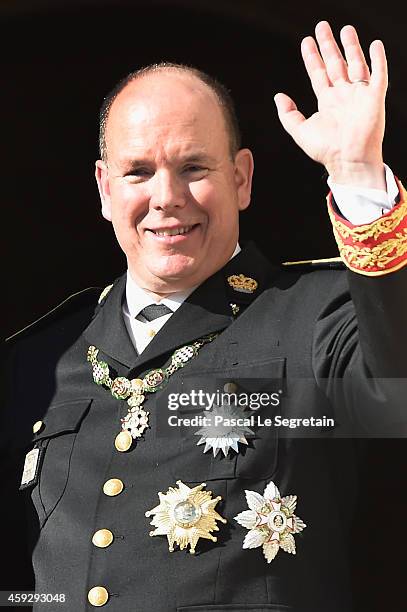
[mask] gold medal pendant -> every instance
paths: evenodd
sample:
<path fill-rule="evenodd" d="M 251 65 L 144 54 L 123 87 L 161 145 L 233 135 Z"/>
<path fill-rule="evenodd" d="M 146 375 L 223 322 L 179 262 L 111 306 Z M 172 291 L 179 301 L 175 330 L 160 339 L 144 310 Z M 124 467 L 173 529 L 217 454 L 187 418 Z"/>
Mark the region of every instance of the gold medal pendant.
<path fill-rule="evenodd" d="M 115 437 L 115 446 L 118 451 L 123 452 L 129 450 L 132 445 L 133 440 L 141 437 L 148 426 L 148 420 L 149 412 L 139 407 L 135 408 L 132 408 L 125 417 L 121 419 L 122 427 L 122 431 Z"/>
<path fill-rule="evenodd" d="M 132 445 L 133 439 L 129 431 L 125 430 L 122 431 L 118 433 L 116 437 L 114 443 L 116 449 L 120 452 L 124 452 L 128 451 L 131 447 Z"/>
<path fill-rule="evenodd" d="M 113 397 L 118 400 L 127 401 L 128 407 L 128 413 L 121 421 L 122 431 L 117 434 L 114 443 L 116 449 L 120 452 L 127 452 L 131 447 L 134 439 L 141 438 L 144 432 L 149 426 L 149 412 L 145 411 L 142 406 L 147 394 L 155 393 L 165 387 L 170 377 L 192 359 L 198 355 L 199 351 L 204 345 L 213 341 L 219 335 L 215 333 L 196 340 L 192 345 L 186 345 L 175 350 L 170 360 L 170 364 L 165 368 L 156 368 L 146 373 L 143 378 L 135 378 L 130 380 L 122 376 L 111 378 L 110 369 L 107 363 L 98 359 L 99 349 L 92 345 L 87 350 L 87 361 L 91 364 L 93 379 L 98 386 L 103 386 L 110 390 Z"/>
<path fill-rule="evenodd" d="M 166 493 L 158 493 L 160 504 L 145 513 L 146 517 L 154 516 L 150 524 L 157 528 L 150 532 L 150 536 L 167 535 L 170 553 L 174 551 L 174 544 L 179 546 L 182 551 L 189 545 L 191 554 L 195 554 L 195 549 L 199 538 L 208 539 L 216 543 L 217 539 L 210 532 L 219 530 L 215 521 L 228 522 L 213 509 L 221 499 L 220 495 L 212 500 L 212 492 L 201 490 L 207 485 L 203 483 L 191 489 L 181 481 L 177 481 L 178 488 L 170 487 Z"/>
<path fill-rule="evenodd" d="M 122 429 L 129 431 L 133 439 L 140 438 L 145 430 L 148 426 L 148 417 L 149 413 L 142 408 L 138 407 L 132 409 L 128 413 L 122 420 L 121 418 L 122 425 Z"/>

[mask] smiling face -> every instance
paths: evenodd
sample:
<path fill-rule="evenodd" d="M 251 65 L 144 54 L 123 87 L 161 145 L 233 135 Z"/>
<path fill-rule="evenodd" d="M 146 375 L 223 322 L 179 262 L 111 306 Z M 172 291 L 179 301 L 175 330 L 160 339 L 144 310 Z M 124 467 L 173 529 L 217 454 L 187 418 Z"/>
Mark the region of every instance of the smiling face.
<path fill-rule="evenodd" d="M 126 255 L 131 277 L 143 288 L 157 295 L 164 295 L 183 290 L 201 283 L 224 265 L 232 255 L 238 239 L 238 213 L 249 205 L 253 163 L 250 151 L 243 149 L 231 160 L 228 136 L 222 111 L 213 92 L 194 76 L 174 70 L 166 70 L 145 76 L 129 83 L 118 95 L 111 107 L 106 128 L 107 161 L 96 161 L 96 176 L 102 203 L 102 215 L 112 222 L 118 242 Z"/>

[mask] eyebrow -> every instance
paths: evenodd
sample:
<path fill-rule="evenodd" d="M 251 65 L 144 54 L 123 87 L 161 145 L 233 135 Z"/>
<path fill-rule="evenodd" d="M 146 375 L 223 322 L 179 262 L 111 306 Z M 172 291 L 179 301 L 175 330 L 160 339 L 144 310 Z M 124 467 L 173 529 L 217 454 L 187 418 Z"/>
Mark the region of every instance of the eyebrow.
<path fill-rule="evenodd" d="M 187 163 L 214 163 L 214 158 L 203 152 L 192 152 L 192 153 L 180 156 L 177 162 L 182 164 Z M 123 161 L 123 167 L 127 173 L 133 169 L 143 167 L 148 167 L 152 165 L 151 159 L 145 158 L 140 157 L 140 158 L 131 159 Z"/>

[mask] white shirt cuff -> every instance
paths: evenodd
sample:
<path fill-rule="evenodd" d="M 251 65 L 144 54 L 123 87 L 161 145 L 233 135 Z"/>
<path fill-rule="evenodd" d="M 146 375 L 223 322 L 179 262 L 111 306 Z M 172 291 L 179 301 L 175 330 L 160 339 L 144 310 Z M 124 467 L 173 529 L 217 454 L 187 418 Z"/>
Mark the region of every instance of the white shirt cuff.
<path fill-rule="evenodd" d="M 384 163 L 387 188 L 387 192 L 383 190 L 351 186 L 334 183 L 330 177 L 328 177 L 328 185 L 332 192 L 333 196 L 341 214 L 351 223 L 355 225 L 367 224 L 373 222 L 392 209 L 399 194 L 399 190 L 392 170 Z"/>

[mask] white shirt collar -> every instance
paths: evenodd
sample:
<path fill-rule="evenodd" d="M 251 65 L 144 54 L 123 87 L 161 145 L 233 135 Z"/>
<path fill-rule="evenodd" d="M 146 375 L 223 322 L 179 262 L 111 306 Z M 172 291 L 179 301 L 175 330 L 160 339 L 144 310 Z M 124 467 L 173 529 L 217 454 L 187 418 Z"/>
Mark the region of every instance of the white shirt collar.
<path fill-rule="evenodd" d="M 158 302 L 152 298 L 152 296 L 138 285 L 132 278 L 128 269 L 127 273 L 126 286 L 126 300 L 123 306 L 126 314 L 128 313 L 131 319 L 134 319 L 141 311 L 145 307 L 153 303 L 157 303 L 164 304 L 170 308 L 174 313 L 198 286 L 194 286 L 186 290 L 174 293 Z M 241 250 L 239 244 L 237 244 L 231 258 L 235 257 Z"/>

